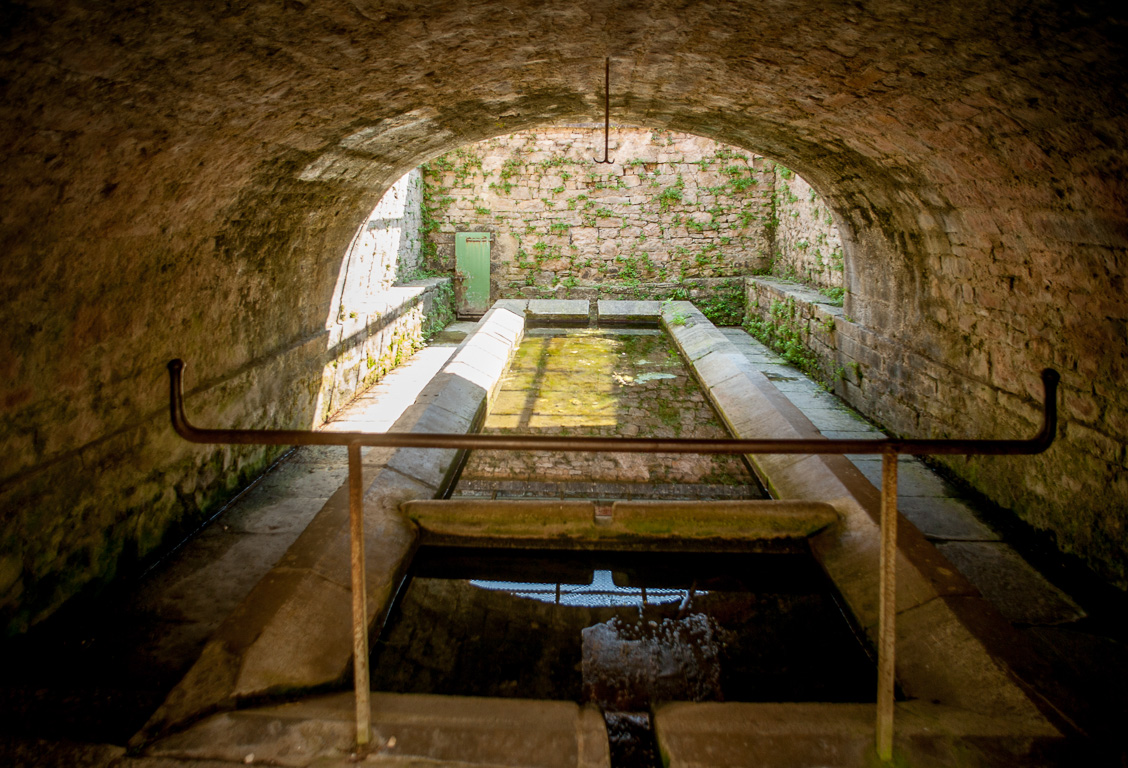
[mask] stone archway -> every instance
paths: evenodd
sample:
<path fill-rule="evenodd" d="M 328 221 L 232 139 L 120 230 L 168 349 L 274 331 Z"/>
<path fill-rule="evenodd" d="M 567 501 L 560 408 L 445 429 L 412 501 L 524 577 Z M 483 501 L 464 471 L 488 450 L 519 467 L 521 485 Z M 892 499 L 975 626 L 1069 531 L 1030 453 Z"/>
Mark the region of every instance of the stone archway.
<path fill-rule="evenodd" d="M 163 364 L 174 355 L 190 358 L 201 383 L 189 396 L 210 422 L 262 426 L 309 426 L 312 371 L 325 363 L 321 331 L 340 257 L 362 218 L 394 179 L 419 162 L 461 144 L 552 121 L 598 116 L 603 56 L 612 56 L 612 109 L 616 119 L 707 136 L 776 158 L 808 179 L 827 200 L 852 254 L 849 311 L 873 335 L 893 345 L 871 408 L 894 431 L 922 435 L 1023 432 L 1031 420 L 1041 366 L 1061 368 L 1067 413 L 1063 440 L 1049 455 L 1021 466 L 1004 460 L 954 464 L 951 468 L 1123 584 L 1128 359 L 1122 296 L 1128 228 L 1124 214 L 1124 61 L 1115 13 L 1037 2 L 1018 11 L 982 2 L 955 15 L 924 1 L 865 8 L 806 0 L 782 10 L 737 2 L 632 4 L 589 0 L 561 8 L 531 1 L 467 5 L 436 0 L 406 9 L 372 4 L 129 2 L 6 9 L 3 204 L 4 270 L 3 449 L 0 605 L 11 628 L 43 617 L 79 590 L 150 554 L 219 503 L 266 455 L 188 450 L 163 425 Z M 1112 503 L 1077 493 L 1107 487 Z"/>

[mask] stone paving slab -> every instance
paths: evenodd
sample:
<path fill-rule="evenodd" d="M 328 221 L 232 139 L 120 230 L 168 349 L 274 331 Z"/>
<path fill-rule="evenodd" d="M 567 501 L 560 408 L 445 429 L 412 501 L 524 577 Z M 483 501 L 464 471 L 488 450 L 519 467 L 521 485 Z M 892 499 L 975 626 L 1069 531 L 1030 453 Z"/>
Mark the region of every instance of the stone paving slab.
<path fill-rule="evenodd" d="M 1051 625 L 1068 623 L 1082 618 L 1087 614 L 1070 597 L 1050 583 L 1011 548 L 1000 542 L 976 541 L 937 543 L 938 549 L 975 583 L 983 595 L 998 607 L 1005 617 L 1014 624 Z"/>
<path fill-rule="evenodd" d="M 542 501 L 452 499 L 448 500 L 415 500 L 403 504 L 404 513 L 422 529 L 425 542 L 458 540 L 461 546 L 474 539 L 570 540 L 598 546 L 599 542 L 626 539 L 643 545 L 653 539 L 755 541 L 778 539 L 803 539 L 837 522 L 838 515 L 832 506 L 820 503 L 761 500 L 706 501 L 616 501 L 611 506 L 609 516 L 596 517 L 596 505 L 589 501 Z"/>
<path fill-rule="evenodd" d="M 383 693 L 372 692 L 372 755 L 362 764 L 495 766 L 561 768 L 607 768 L 611 762 L 604 718 L 593 705 L 581 706 L 571 702 Z M 163 740 L 149 748 L 148 757 L 214 761 L 244 764 L 249 754 L 253 763 L 299 767 L 344 764 L 355 749 L 355 708 L 353 694 L 337 694 L 276 706 L 214 715 L 184 732 Z"/>
<path fill-rule="evenodd" d="M 960 500 L 949 498 L 915 497 L 905 497 L 898 500 L 899 511 L 917 527 L 927 538 L 942 540 L 987 541 L 1000 540 L 1000 536 L 990 528 L 978 520 L 970 508 Z"/>
<path fill-rule="evenodd" d="M 570 325 L 587 325 L 589 321 L 590 303 L 586 300 L 529 300 L 525 314 L 527 322 L 531 325 L 549 326 Z"/>
<path fill-rule="evenodd" d="M 756 765 L 766 768 L 791 768 L 795 766 L 837 766 L 843 768 L 869 768 L 880 764 L 875 751 L 875 710 L 873 704 L 789 703 L 672 703 L 656 706 L 653 720 L 663 764 L 671 768 L 732 768 Z M 1041 766 L 1056 763 L 1067 754 L 1057 732 L 1041 723 L 1006 717 L 986 717 L 924 702 L 900 702 L 895 709 L 894 765 L 935 766 L 973 765 L 982 766 Z"/>
<path fill-rule="evenodd" d="M 796 398 L 791 400 L 801 409 L 805 416 L 821 431 L 833 430 L 842 431 L 868 431 L 872 428 L 866 421 L 852 411 L 842 407 L 816 407 L 804 406 L 802 398 Z"/>
<path fill-rule="evenodd" d="M 658 324 L 661 320 L 662 301 L 652 301 L 605 300 L 600 299 L 597 303 L 598 320 L 600 325 L 635 324 Z"/>

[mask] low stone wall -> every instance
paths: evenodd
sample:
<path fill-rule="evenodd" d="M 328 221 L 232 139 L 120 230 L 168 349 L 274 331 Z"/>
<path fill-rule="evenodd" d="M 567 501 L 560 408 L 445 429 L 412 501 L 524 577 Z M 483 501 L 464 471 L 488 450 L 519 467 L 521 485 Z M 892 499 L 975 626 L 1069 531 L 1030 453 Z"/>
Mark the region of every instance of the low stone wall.
<path fill-rule="evenodd" d="M 365 301 L 363 315 L 354 310 L 340 318 L 330 331 L 328 360 L 324 367 L 317 405 L 318 426 L 359 392 L 399 365 L 414 352 L 422 347 L 429 335 L 445 326 L 453 317 L 453 292 L 450 278 L 430 278 L 391 288 Z"/>

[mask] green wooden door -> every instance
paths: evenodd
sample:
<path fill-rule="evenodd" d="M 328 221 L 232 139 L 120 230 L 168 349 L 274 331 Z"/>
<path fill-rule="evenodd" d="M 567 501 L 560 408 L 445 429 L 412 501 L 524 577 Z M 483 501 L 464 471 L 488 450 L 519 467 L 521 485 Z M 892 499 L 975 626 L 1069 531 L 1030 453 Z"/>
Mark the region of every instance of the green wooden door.
<path fill-rule="evenodd" d="M 456 270 L 463 278 L 460 304 L 457 310 L 460 314 L 478 315 L 486 312 L 490 304 L 490 233 L 457 233 L 455 242 Z"/>

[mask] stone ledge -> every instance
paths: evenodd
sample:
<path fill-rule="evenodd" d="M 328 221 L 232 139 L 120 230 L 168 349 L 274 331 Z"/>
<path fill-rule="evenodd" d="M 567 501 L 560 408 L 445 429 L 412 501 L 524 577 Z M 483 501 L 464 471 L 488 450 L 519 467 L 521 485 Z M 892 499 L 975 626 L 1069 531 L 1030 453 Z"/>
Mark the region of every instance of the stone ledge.
<path fill-rule="evenodd" d="M 724 768 L 751 765 L 784 768 L 802 765 L 832 765 L 844 768 L 867 768 L 881 764 L 875 753 L 875 708 L 874 704 L 834 703 L 672 703 L 656 706 L 653 721 L 663 764 L 672 768 Z M 1043 721 L 1002 715 L 990 717 L 920 701 L 897 702 L 895 710 L 894 765 L 946 766 L 957 765 L 1030 766 L 1068 764 L 1058 733 Z"/>
<path fill-rule="evenodd" d="M 609 515 L 596 517 L 596 504 L 588 501 L 459 499 L 455 500 L 414 500 L 403 503 L 404 514 L 420 527 L 424 543 L 466 546 L 497 543 L 493 539 L 517 539 L 523 543 L 545 541 L 559 545 L 565 542 L 597 549 L 606 544 L 618 550 L 627 544 L 644 548 L 656 541 L 694 542 L 719 540 L 757 542 L 779 539 L 803 539 L 837 522 L 838 515 L 829 504 L 764 500 L 614 502 Z"/>
<path fill-rule="evenodd" d="M 662 302 L 658 301 L 644 301 L 610 300 L 598 299 L 597 304 L 598 321 L 600 325 L 654 325 L 660 323 Z"/>
<path fill-rule="evenodd" d="M 445 766 L 576 768 L 606 768 L 610 766 L 609 744 L 603 718 L 593 705 L 581 706 L 570 702 L 382 693 L 372 692 L 372 760 L 379 764 Z M 214 715 L 187 730 L 156 743 L 148 750 L 148 756 L 193 761 L 211 760 L 243 764 L 250 753 L 255 763 L 300 767 L 355 765 L 355 701 L 352 693 L 325 696 L 287 704 Z"/>
<path fill-rule="evenodd" d="M 540 300 L 534 299 L 527 302 L 526 319 L 530 326 L 536 325 L 543 326 L 579 325 L 587 326 L 589 319 L 590 303 L 586 300 Z"/>

